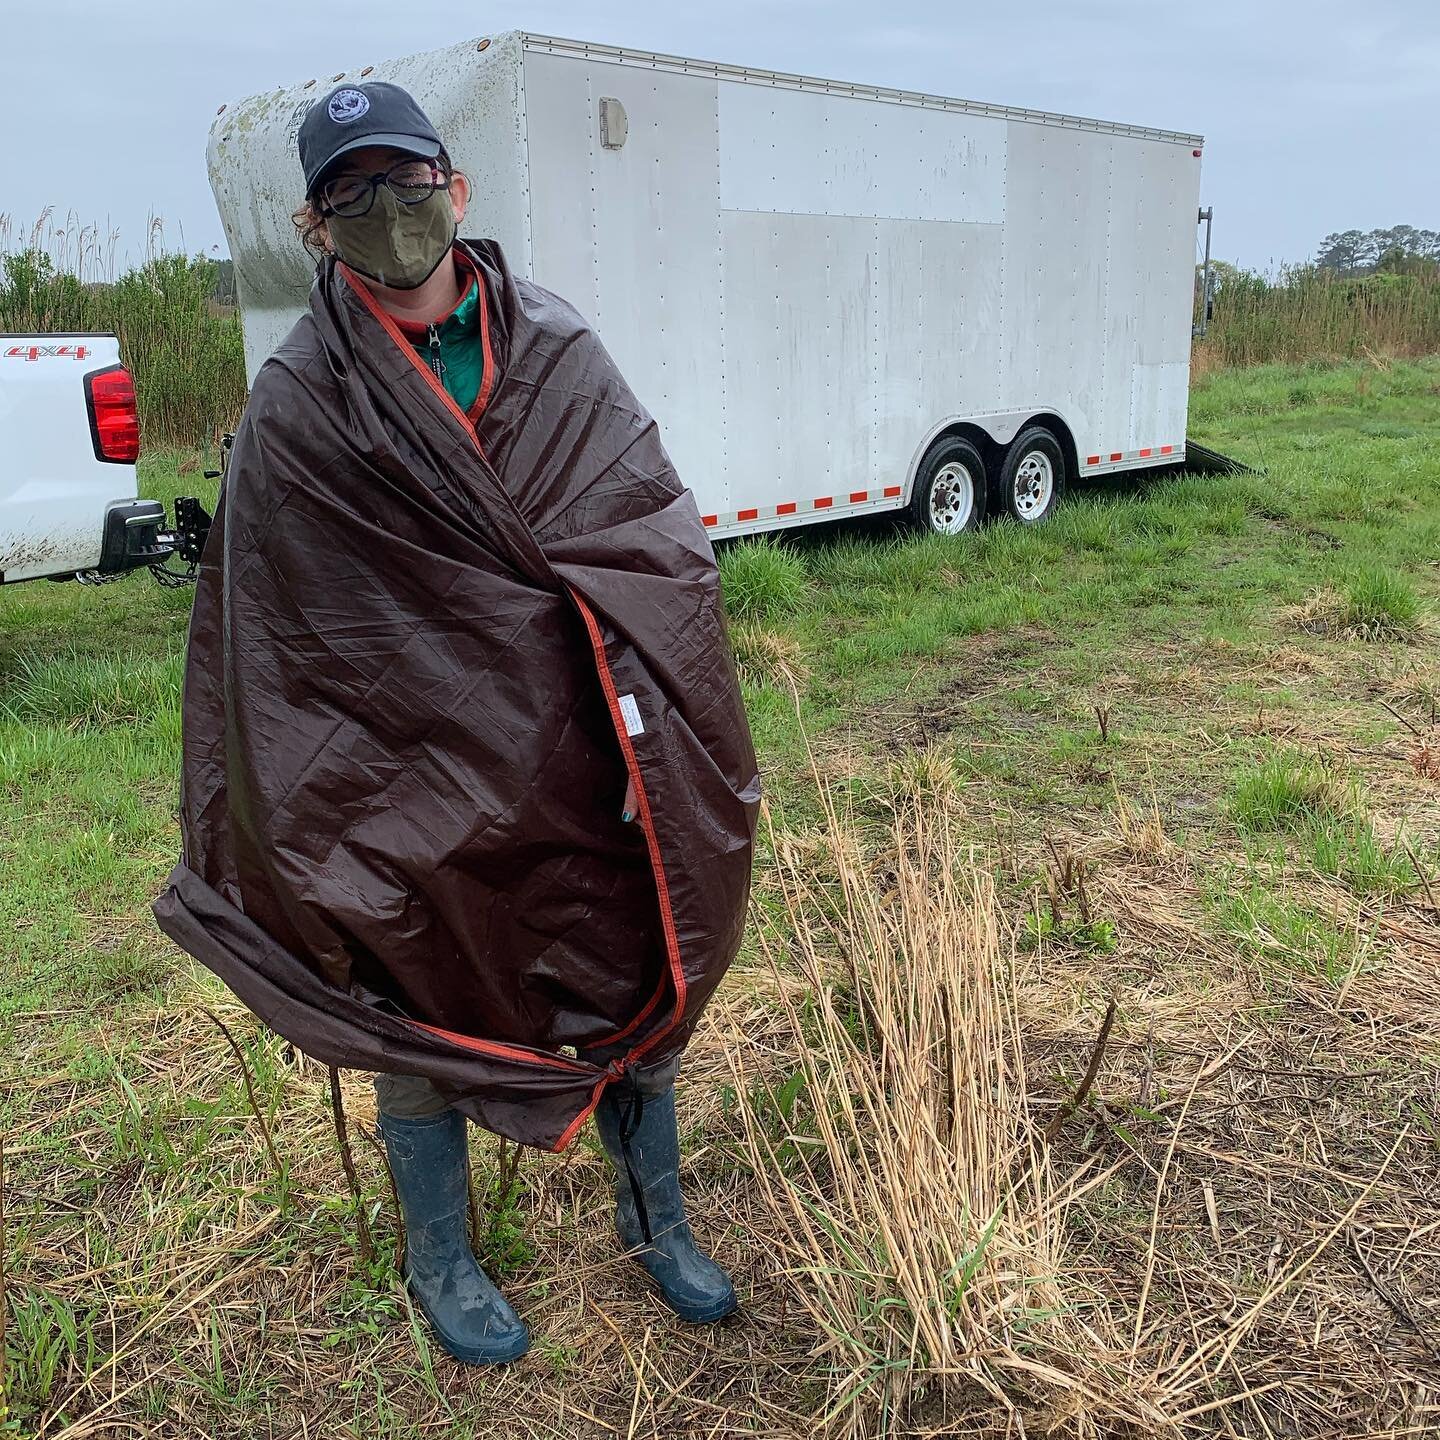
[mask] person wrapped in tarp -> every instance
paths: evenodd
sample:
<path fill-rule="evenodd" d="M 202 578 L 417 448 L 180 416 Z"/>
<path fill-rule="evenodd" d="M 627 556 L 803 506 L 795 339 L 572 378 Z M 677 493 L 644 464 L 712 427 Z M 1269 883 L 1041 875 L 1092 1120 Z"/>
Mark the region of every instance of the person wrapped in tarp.
<path fill-rule="evenodd" d="M 379 81 L 339 87 L 308 110 L 298 134 L 306 200 L 294 218 L 318 263 L 307 311 L 259 370 L 235 438 L 198 574 L 182 699 L 181 854 L 152 910 L 162 931 L 220 976 L 261 1020 L 319 1062 L 374 1071 L 380 1123 L 407 1228 L 406 1280 L 446 1350 L 468 1363 L 510 1361 L 528 1348 L 529 1329 L 478 1266 L 466 1235 L 467 1119 L 524 1144 L 563 1150 L 592 1113 L 616 1172 L 616 1231 L 682 1319 L 710 1323 L 737 1306 L 729 1276 L 694 1244 L 680 1196 L 673 1081 L 697 1018 L 739 947 L 749 888 L 760 779 L 724 623 L 715 557 L 692 496 L 676 475 L 650 418 L 589 326 L 564 299 L 512 273 L 495 241 L 456 238 L 471 192 L 427 117 L 403 89 Z"/>

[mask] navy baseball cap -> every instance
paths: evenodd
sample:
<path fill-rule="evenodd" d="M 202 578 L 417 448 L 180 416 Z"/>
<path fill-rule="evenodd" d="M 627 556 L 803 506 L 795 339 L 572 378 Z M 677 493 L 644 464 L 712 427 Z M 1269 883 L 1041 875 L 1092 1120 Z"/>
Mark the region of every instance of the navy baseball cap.
<path fill-rule="evenodd" d="M 424 158 L 435 158 L 443 147 L 435 127 L 408 92 L 393 83 L 376 81 L 357 84 L 342 84 L 314 104 L 305 115 L 298 132 L 298 146 L 307 194 L 311 193 L 325 169 L 339 156 L 358 148 L 375 145 L 391 146 Z"/>

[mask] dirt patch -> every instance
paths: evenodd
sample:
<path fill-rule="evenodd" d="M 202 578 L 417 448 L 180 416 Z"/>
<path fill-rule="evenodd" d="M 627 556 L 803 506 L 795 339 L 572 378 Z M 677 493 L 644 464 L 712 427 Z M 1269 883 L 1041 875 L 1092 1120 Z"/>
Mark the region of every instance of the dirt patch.
<path fill-rule="evenodd" d="M 884 705 L 872 705 L 855 714 L 855 738 L 867 746 L 888 753 L 900 748 L 926 748 L 969 723 L 973 702 L 1007 688 L 1015 662 L 1041 651 L 1055 637 L 1047 627 L 1029 624 L 1021 629 L 992 636 L 975 636 L 967 640 L 965 651 L 917 672 L 912 684 Z"/>

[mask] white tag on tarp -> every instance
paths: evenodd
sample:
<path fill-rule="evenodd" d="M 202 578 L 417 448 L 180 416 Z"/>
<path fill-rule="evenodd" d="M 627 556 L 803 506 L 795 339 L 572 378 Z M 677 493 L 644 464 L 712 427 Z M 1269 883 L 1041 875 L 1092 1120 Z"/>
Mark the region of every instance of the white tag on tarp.
<path fill-rule="evenodd" d="M 619 707 L 624 720 L 627 736 L 634 737 L 644 732 L 644 727 L 636 701 L 633 693 L 626 693 L 618 696 Z"/>

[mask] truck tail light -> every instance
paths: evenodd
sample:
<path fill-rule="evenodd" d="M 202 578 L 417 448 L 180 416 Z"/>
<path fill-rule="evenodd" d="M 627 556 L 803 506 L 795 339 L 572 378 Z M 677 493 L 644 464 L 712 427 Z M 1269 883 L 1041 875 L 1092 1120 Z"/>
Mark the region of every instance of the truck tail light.
<path fill-rule="evenodd" d="M 86 397 L 93 445 L 97 460 L 120 463 L 135 463 L 140 451 L 139 417 L 132 376 L 122 364 L 107 368 L 85 376 Z"/>

